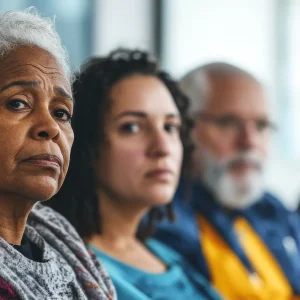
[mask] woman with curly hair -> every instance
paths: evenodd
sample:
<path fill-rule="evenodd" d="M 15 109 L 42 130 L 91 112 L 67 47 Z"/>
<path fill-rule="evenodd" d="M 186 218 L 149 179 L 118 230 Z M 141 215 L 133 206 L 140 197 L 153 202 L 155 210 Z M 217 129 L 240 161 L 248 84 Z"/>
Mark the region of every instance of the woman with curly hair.
<path fill-rule="evenodd" d="M 119 299 L 219 299 L 218 295 L 201 276 L 193 271 L 178 254 L 149 237 L 154 228 L 154 223 L 166 214 L 168 218 L 173 219 L 171 203 L 181 173 L 182 159 L 184 167 L 192 148 L 188 137 L 191 124 L 187 116 L 188 101 L 168 74 L 159 70 L 157 63 L 145 52 L 120 49 L 103 58 L 92 58 L 84 65 L 73 86 L 76 108 L 72 123 L 75 135 L 75 140 L 72 150 L 70 169 L 63 187 L 53 200 L 52 206 L 68 218 L 85 240 L 89 247 L 105 265 L 116 287 Z M 141 220 L 148 213 L 148 224 L 141 226 Z"/>

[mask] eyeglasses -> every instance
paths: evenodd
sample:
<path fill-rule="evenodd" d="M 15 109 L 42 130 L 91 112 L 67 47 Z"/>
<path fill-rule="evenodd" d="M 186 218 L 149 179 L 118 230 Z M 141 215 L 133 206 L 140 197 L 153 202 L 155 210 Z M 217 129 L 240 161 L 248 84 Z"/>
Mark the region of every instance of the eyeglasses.
<path fill-rule="evenodd" d="M 200 113 L 196 115 L 196 119 L 198 119 L 205 122 L 209 122 L 215 125 L 222 133 L 235 134 L 241 133 L 242 131 L 248 123 L 252 123 L 257 133 L 262 135 L 264 134 L 273 132 L 277 130 L 276 124 L 269 120 L 265 118 L 251 119 L 243 119 L 238 117 L 231 114 L 216 116 L 212 114 L 204 113 Z"/>

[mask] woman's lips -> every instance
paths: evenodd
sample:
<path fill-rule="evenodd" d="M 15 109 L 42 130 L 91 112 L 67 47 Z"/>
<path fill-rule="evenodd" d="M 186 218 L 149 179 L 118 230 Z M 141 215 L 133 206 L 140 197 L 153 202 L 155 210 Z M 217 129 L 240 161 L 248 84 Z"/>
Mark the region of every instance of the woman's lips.
<path fill-rule="evenodd" d="M 168 169 L 157 169 L 150 171 L 146 173 L 146 178 L 148 178 L 163 182 L 168 182 L 172 179 L 173 175 L 174 175 L 172 171 Z"/>
<path fill-rule="evenodd" d="M 38 155 L 32 156 L 24 160 L 23 161 L 23 162 L 34 165 L 41 166 L 41 167 L 60 168 L 62 167 L 62 163 L 59 157 L 55 155 L 51 155 L 46 153 L 42 154 L 40 154 Z"/>

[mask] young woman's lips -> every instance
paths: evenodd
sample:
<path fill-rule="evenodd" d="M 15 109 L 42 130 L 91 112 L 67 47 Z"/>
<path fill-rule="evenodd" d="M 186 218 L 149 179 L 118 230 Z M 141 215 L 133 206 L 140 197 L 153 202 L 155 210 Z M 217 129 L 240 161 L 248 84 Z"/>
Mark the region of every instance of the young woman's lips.
<path fill-rule="evenodd" d="M 150 171 L 146 173 L 146 178 L 147 178 L 163 182 L 168 182 L 172 179 L 173 175 L 173 172 L 171 170 L 167 169 L 157 169 Z"/>
<path fill-rule="evenodd" d="M 51 155 L 46 153 L 42 154 L 41 154 L 30 157 L 24 160 L 25 163 L 34 165 L 42 167 L 51 168 L 56 168 L 54 169 L 60 168 L 62 167 L 62 163 L 59 157 L 55 155 Z"/>

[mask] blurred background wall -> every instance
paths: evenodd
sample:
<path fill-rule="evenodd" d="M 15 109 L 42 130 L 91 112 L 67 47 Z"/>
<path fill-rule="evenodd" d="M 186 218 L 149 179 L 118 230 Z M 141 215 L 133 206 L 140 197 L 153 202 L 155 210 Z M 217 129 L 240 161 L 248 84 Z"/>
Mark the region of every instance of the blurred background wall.
<path fill-rule="evenodd" d="M 15 9 L 23 9 L 33 5 L 45 16 L 56 16 L 56 24 L 64 44 L 69 51 L 73 70 L 77 70 L 82 62 L 91 55 L 104 55 L 116 47 L 126 47 L 141 48 L 150 51 L 158 56 L 164 68 L 178 78 L 190 69 L 198 65 L 213 61 L 220 60 L 235 64 L 249 71 L 259 78 L 265 85 L 271 101 L 271 112 L 280 128 L 272 140 L 271 155 L 269 160 L 265 179 L 267 187 L 278 195 L 288 207 L 293 208 L 299 203 L 300 189 L 300 33 L 300 0 L 8 0 L 0 0 L 0 11 Z"/>

